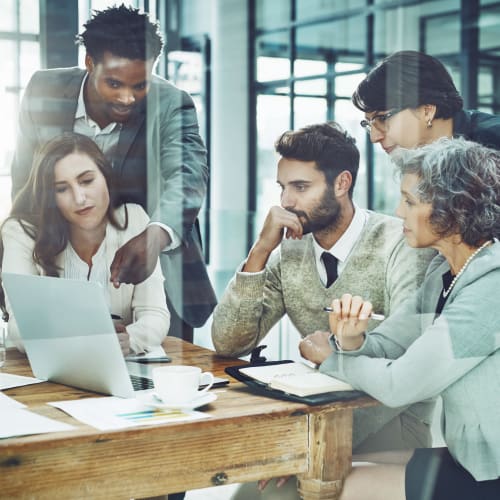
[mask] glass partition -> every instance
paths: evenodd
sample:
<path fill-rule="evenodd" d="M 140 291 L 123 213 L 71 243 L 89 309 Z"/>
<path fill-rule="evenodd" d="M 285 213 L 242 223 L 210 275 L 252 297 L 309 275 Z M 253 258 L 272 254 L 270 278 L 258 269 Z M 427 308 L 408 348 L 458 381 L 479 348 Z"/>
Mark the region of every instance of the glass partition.
<path fill-rule="evenodd" d="M 0 223 L 7 216 L 11 205 L 11 189 L 10 168 L 14 151 L 20 99 L 23 91 L 34 71 L 40 68 L 39 19 L 39 0 L 5 0 L 2 4 L 2 14 L 0 18 L 0 51 L 3 61 L 2 71 L 0 75 L 0 99 L 2 139 L 0 143 Z"/>
<path fill-rule="evenodd" d="M 290 77 L 290 55 L 289 36 L 288 32 L 279 32 L 259 37 L 256 41 L 255 45 L 256 55 L 256 77 L 257 81 L 262 82 L 286 79 Z"/>
<path fill-rule="evenodd" d="M 333 15 L 345 15 L 346 11 L 351 11 L 357 9 L 366 7 L 366 0 L 337 0 L 333 1 L 317 0 L 296 0 L 297 10 L 297 20 L 304 20 L 325 17 Z"/>
<path fill-rule="evenodd" d="M 270 207 L 279 203 L 279 189 L 276 183 L 277 156 L 274 149 L 274 144 L 277 138 L 286 130 L 290 129 L 290 114 L 289 97 L 285 95 L 259 95 L 257 101 L 257 158 L 256 183 L 257 211 L 255 215 L 255 233 L 252 237 L 256 237 L 262 226 L 265 217 Z"/>
<path fill-rule="evenodd" d="M 351 54 L 363 55 L 366 45 L 366 28 L 365 17 L 360 15 L 330 22 L 308 25 L 297 28 L 297 56 L 303 59 L 310 58 L 308 59 L 332 60 L 336 61 L 341 56 L 345 57 Z"/>
<path fill-rule="evenodd" d="M 291 12 L 292 6 L 290 0 L 256 0 L 255 4 L 256 4 L 255 12 L 256 16 L 256 27 L 259 29 L 271 29 L 288 24 L 291 18 Z"/>

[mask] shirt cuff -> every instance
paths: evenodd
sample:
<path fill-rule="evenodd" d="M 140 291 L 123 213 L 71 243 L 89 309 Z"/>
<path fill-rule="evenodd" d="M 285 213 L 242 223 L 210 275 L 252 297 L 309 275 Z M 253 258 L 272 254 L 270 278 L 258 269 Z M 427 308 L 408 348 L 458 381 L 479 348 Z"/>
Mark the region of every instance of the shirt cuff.
<path fill-rule="evenodd" d="M 262 276 L 266 273 L 266 269 L 265 267 L 260 271 L 250 272 L 241 270 L 243 269 L 243 268 L 246 264 L 247 260 L 245 259 L 239 266 L 236 271 L 238 275 L 239 274 L 245 276 L 251 276 L 255 275 L 256 276 L 260 275 Z"/>
<path fill-rule="evenodd" d="M 367 338 L 366 333 L 363 333 L 363 342 L 357 349 L 351 350 L 344 350 L 341 345 L 334 333 L 330 333 L 329 342 L 334 351 L 339 353 L 346 354 L 350 354 L 359 355 L 363 353 L 366 344 Z"/>
<path fill-rule="evenodd" d="M 162 249 L 162 252 L 164 252 L 172 250 L 180 246 L 181 242 L 180 238 L 179 238 L 173 230 L 168 226 L 162 223 L 158 222 L 150 222 L 149 225 L 155 225 L 160 227 L 167 232 L 171 239 L 171 243 Z"/>

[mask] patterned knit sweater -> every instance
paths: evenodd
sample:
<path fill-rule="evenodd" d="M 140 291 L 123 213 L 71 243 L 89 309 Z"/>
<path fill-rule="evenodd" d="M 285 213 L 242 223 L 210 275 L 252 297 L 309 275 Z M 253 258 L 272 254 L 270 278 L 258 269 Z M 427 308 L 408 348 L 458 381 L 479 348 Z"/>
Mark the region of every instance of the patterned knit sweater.
<path fill-rule="evenodd" d="M 402 231 L 402 223 L 398 219 L 369 211 L 369 217 L 362 233 L 351 252 L 342 273 L 330 288 L 325 288 L 319 277 L 315 262 L 312 235 L 307 235 L 301 240 L 284 240 L 278 250 L 271 256 L 264 271 L 257 273 L 236 273 L 215 310 L 212 331 L 213 342 L 218 353 L 229 356 L 239 356 L 247 354 L 259 344 L 272 327 L 286 314 L 301 334 L 305 336 L 317 330 L 328 331 L 328 315 L 322 312 L 323 307 L 330 305 L 333 298 L 340 297 L 344 293 L 359 295 L 372 302 L 375 311 L 387 316 L 402 302 L 418 288 L 421 283 L 430 260 L 435 255 L 433 251 L 412 249 L 405 244 Z M 377 323 L 371 322 L 370 329 Z"/>
<path fill-rule="evenodd" d="M 315 262 L 312 235 L 307 235 L 301 240 L 285 240 L 270 258 L 264 271 L 256 273 L 236 272 L 214 312 L 212 328 L 212 339 L 218 353 L 227 356 L 241 356 L 247 354 L 260 343 L 272 327 L 286 314 L 303 337 L 317 330 L 329 331 L 328 316 L 322 309 L 344 293 L 359 295 L 372 302 L 374 311 L 389 316 L 391 312 L 420 286 L 429 262 L 436 253 L 430 250 L 416 250 L 409 247 L 404 240 L 401 221 L 393 217 L 371 212 L 362 233 L 352 250 L 341 274 L 330 288 L 325 288 L 320 279 Z M 386 424 L 401 413 L 408 412 L 411 416 L 426 424 L 431 420 L 434 402 L 423 402 L 404 408 L 390 409 L 383 406 L 354 411 L 353 446 L 363 442 L 368 436 L 375 435 Z M 408 447 L 429 445 L 430 434 L 425 424 L 418 430 L 412 429 L 413 436 L 402 436 L 403 444 L 409 443 Z M 368 330 L 372 329 L 378 322 L 371 321 Z"/>

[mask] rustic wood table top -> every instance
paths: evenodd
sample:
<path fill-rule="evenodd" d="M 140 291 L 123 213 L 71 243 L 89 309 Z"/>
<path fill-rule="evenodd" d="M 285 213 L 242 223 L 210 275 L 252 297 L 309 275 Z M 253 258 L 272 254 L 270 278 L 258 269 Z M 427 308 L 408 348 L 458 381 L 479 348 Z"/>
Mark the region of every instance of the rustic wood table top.
<path fill-rule="evenodd" d="M 5 394 L 27 405 L 30 411 L 76 426 L 75 430 L 5 439 L 0 440 L 0 498 L 73 499 L 119 499 L 140 498 L 224 484 L 250 481 L 292 474 L 298 474 L 300 492 L 305 500 L 334 499 L 339 495 L 343 478 L 350 472 L 352 453 L 352 412 L 354 408 L 370 406 L 378 403 L 369 397 L 317 406 L 277 400 L 253 394 L 245 385 L 230 378 L 230 385 L 217 390 L 218 399 L 202 409 L 212 416 L 204 420 L 171 423 L 109 431 L 101 431 L 77 421 L 60 410 L 45 403 L 50 402 L 95 397 L 97 394 L 49 382 L 5 390 Z M 225 367 L 245 363 L 241 360 L 224 358 L 211 351 L 175 338 L 167 338 L 163 346 L 175 364 L 196 365 L 219 376 L 228 377 L 224 372 Z M 0 371 L 22 375 L 32 375 L 27 358 L 15 350 L 8 349 L 6 363 Z"/>

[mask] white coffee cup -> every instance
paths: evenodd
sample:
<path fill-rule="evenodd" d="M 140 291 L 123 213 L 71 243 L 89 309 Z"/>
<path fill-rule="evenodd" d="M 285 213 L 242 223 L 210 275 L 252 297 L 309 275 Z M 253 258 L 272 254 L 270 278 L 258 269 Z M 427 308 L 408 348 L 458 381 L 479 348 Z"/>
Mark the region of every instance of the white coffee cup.
<path fill-rule="evenodd" d="M 177 404 L 182 404 L 189 403 L 207 392 L 212 386 L 214 382 L 214 375 L 210 372 L 202 372 L 201 368 L 195 366 L 179 365 L 164 366 L 157 367 L 152 370 L 152 375 L 155 393 L 163 402 Z M 199 385 L 207 384 L 202 390 L 199 390 Z"/>

